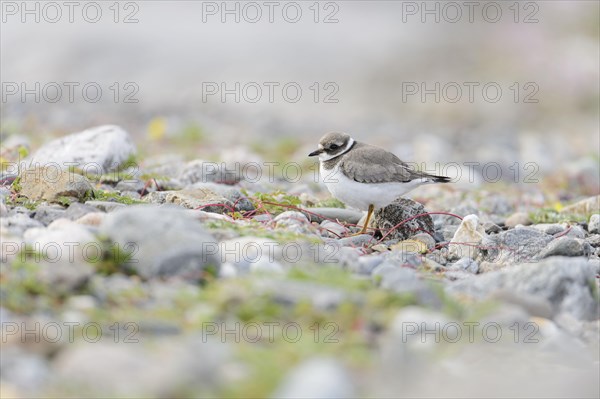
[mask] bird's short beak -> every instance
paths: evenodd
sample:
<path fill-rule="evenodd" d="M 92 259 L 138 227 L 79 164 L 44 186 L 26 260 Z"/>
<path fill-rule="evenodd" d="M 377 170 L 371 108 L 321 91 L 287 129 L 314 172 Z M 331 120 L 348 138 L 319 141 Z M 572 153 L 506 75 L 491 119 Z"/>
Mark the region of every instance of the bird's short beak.
<path fill-rule="evenodd" d="M 309 157 L 316 156 L 320 155 L 323 151 L 324 150 L 319 149 L 317 150 L 316 150 L 312 152 L 308 155 Z"/>

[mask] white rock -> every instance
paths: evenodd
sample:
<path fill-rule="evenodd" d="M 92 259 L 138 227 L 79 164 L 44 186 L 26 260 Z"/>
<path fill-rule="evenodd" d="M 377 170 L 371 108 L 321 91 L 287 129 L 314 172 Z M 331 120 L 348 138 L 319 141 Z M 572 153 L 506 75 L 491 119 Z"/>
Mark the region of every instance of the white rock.
<path fill-rule="evenodd" d="M 31 166 L 38 166 L 51 165 L 65 170 L 73 166 L 93 174 L 101 174 L 116 170 L 121 165 L 136 152 L 132 139 L 126 131 L 117 126 L 106 125 L 89 129 L 54 140 L 46 144 L 33 154 L 32 158 L 27 160 Z"/>
<path fill-rule="evenodd" d="M 449 257 L 460 258 L 468 257 L 472 259 L 475 259 L 479 253 L 479 249 L 477 247 L 483 240 L 486 236 L 484 229 L 479 223 L 479 218 L 475 215 L 466 215 L 463 219 L 458 229 L 450 242 L 449 249 Z"/>

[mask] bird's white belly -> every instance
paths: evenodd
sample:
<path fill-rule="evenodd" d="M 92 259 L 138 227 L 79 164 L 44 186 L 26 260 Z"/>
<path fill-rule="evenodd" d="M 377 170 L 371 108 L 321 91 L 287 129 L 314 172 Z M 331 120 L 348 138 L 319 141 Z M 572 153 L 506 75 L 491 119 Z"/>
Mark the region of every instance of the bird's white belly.
<path fill-rule="evenodd" d="M 368 210 L 369 205 L 373 204 L 375 209 L 382 208 L 388 205 L 396 199 L 415 188 L 429 181 L 422 179 L 414 180 L 407 183 L 360 183 L 346 177 L 336 165 L 332 170 L 324 170 L 321 164 L 320 171 L 321 177 L 331 194 L 335 197 L 349 206 L 361 210 Z"/>

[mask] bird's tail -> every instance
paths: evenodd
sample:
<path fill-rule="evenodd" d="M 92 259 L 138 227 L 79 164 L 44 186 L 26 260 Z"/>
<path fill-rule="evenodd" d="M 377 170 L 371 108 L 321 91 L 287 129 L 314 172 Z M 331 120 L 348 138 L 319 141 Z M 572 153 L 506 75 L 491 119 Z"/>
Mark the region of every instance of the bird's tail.
<path fill-rule="evenodd" d="M 432 182 L 437 183 L 447 183 L 451 182 L 451 177 L 433 175 L 429 175 L 428 178 L 431 179 Z"/>

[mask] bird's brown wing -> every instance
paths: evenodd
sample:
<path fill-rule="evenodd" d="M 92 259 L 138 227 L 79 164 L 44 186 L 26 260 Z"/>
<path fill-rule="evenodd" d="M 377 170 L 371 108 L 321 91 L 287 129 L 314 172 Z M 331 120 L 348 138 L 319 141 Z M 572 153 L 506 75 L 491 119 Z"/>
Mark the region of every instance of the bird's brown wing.
<path fill-rule="evenodd" d="M 361 183 L 378 183 L 401 182 L 408 182 L 417 179 L 435 177 L 424 173 L 420 172 L 413 169 L 393 154 L 380 148 L 363 144 L 353 148 L 340 162 L 340 169 L 347 177 Z"/>

